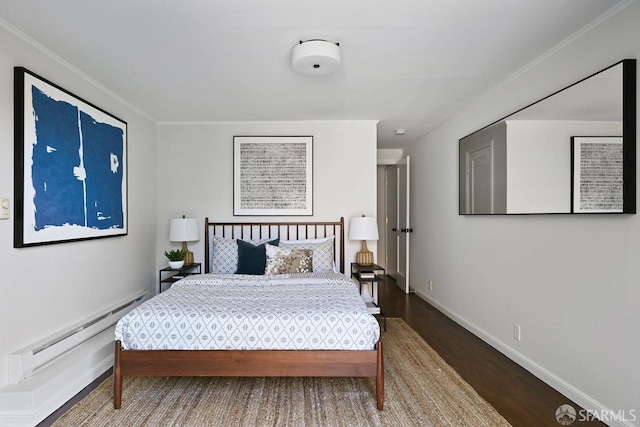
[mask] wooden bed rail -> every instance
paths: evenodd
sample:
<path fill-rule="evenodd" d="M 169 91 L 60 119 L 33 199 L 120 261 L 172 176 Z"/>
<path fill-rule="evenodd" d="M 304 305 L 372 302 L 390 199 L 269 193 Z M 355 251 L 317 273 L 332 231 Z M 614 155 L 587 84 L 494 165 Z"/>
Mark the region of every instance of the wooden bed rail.
<path fill-rule="evenodd" d="M 199 350 L 195 351 L 175 350 L 122 350 L 120 341 L 116 341 L 115 348 L 113 379 L 114 391 L 114 409 L 120 409 L 122 402 L 122 376 L 202 376 L 213 377 L 217 376 L 230 377 L 376 377 L 376 405 L 379 410 L 383 410 L 384 400 L 384 378 L 383 345 L 379 340 L 375 350 L 215 350 Z"/>

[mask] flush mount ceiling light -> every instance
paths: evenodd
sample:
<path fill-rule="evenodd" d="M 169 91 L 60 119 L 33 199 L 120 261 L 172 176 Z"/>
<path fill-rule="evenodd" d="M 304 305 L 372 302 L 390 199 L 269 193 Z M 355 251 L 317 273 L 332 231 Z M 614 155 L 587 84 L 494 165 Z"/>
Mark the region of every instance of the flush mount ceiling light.
<path fill-rule="evenodd" d="M 301 41 L 292 49 L 292 67 L 297 71 L 303 74 L 316 76 L 329 74 L 337 71 L 341 63 L 341 54 L 339 44 L 321 39 L 311 39 L 313 40 Z"/>

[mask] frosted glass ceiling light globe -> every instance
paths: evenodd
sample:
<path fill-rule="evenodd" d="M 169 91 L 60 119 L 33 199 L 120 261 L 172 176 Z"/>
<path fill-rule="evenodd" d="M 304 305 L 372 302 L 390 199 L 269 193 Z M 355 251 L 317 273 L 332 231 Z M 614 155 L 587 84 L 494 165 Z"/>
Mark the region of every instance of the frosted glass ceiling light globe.
<path fill-rule="evenodd" d="M 338 70 L 341 64 L 341 54 L 339 44 L 323 40 L 314 39 L 316 40 L 301 41 L 292 49 L 292 67 L 297 71 L 303 74 L 315 76 L 330 74 Z"/>

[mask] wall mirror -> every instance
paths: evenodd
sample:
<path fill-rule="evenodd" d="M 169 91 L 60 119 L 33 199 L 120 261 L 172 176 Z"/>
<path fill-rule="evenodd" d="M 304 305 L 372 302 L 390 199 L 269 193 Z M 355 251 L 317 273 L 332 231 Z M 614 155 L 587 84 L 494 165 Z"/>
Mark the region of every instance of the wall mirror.
<path fill-rule="evenodd" d="M 459 211 L 460 215 L 481 214 L 613 213 L 636 213 L 636 59 L 627 59 L 610 66 L 517 111 L 459 140 Z"/>

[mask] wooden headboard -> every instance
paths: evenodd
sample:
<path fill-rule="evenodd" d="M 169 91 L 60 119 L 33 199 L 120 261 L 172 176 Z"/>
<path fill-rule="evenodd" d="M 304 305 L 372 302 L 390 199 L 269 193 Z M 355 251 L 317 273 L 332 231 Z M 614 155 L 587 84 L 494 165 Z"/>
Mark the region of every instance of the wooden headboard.
<path fill-rule="evenodd" d="M 335 236 L 334 253 L 334 259 L 341 272 L 345 273 L 344 258 L 344 217 L 335 222 L 210 222 L 207 216 L 205 220 L 205 273 L 210 272 L 212 235 L 225 238 L 248 239 L 279 238 L 283 240 L 292 240 L 311 239 Z"/>

